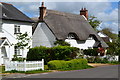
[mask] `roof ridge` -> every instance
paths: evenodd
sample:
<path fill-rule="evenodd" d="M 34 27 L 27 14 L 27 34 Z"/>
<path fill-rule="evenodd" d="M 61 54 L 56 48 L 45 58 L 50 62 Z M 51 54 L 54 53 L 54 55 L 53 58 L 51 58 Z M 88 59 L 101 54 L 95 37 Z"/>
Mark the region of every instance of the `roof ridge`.
<path fill-rule="evenodd" d="M 53 10 L 47 9 L 47 11 L 52 11 L 49 13 L 53 13 L 57 14 L 62 13 L 62 15 L 69 14 L 74 15 L 78 15 L 80 14 L 76 14 L 68 12 L 64 12 L 56 10 Z"/>
<path fill-rule="evenodd" d="M 12 5 L 13 4 L 2 2 L 0 2 L 2 4 Z"/>

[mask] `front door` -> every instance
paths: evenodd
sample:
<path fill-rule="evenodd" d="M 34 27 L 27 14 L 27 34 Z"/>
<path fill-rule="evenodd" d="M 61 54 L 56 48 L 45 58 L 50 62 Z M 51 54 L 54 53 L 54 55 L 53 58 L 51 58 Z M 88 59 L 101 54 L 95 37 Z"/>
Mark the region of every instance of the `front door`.
<path fill-rule="evenodd" d="M 6 49 L 7 48 L 3 47 L 1 49 L 1 61 L 2 59 L 1 63 L 4 64 L 5 64 L 5 62 L 9 60 L 8 56 L 7 55 Z"/>

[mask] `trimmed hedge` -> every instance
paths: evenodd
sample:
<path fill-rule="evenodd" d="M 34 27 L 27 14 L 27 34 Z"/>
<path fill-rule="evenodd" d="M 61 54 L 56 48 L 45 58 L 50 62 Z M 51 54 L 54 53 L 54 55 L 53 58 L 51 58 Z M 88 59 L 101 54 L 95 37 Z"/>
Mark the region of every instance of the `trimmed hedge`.
<path fill-rule="evenodd" d="M 74 59 L 77 55 L 77 54 L 79 51 L 79 49 L 75 47 L 65 46 L 57 46 L 49 48 L 48 47 L 40 46 L 41 47 L 36 47 L 29 49 L 29 51 L 27 55 L 27 60 L 31 61 L 35 61 L 38 60 L 36 61 L 43 59 L 45 60 L 45 64 L 48 64 L 46 63 L 52 60 L 69 60 Z"/>
<path fill-rule="evenodd" d="M 94 56 L 98 56 L 98 49 L 96 48 L 92 49 L 88 49 L 83 51 L 85 55 Z"/>
<path fill-rule="evenodd" d="M 87 61 L 86 59 L 73 59 L 69 61 L 59 60 L 55 60 L 48 62 L 48 68 L 52 70 L 73 70 L 80 69 L 84 69 L 88 68 Z"/>

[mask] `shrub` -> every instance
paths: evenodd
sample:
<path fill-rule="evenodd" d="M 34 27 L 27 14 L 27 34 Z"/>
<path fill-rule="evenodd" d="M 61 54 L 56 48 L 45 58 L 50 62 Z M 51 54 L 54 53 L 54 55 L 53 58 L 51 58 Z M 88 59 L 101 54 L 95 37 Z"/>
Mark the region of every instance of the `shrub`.
<path fill-rule="evenodd" d="M 44 65 L 44 70 L 48 70 L 48 65 Z"/>
<path fill-rule="evenodd" d="M 49 53 L 48 52 L 49 48 L 42 46 L 38 47 L 36 47 L 29 49 L 29 51 L 27 55 L 27 60 L 30 61 L 38 61 L 44 59 L 45 63 L 47 62 L 49 58 L 48 57 Z"/>
<path fill-rule="evenodd" d="M 35 61 L 38 60 L 36 61 L 43 59 L 45 60 L 45 64 L 48 64 L 46 63 L 52 60 L 70 60 L 76 57 L 78 52 L 79 52 L 79 49 L 74 47 L 66 46 L 56 46 L 51 48 L 40 46 L 41 47 L 37 47 L 29 49 L 29 51 L 27 55 L 27 60 L 31 61 Z"/>
<path fill-rule="evenodd" d="M 54 70 L 71 70 L 80 69 L 84 69 L 88 67 L 87 62 L 87 60 L 85 59 L 73 59 L 69 61 L 59 60 L 55 60 L 48 62 L 48 68 Z"/>
<path fill-rule="evenodd" d="M 58 45 L 65 46 L 70 46 L 70 44 L 64 41 L 60 40 L 59 40 L 55 42 L 54 41 L 54 45 Z"/>
<path fill-rule="evenodd" d="M 77 56 L 77 52 L 79 52 L 79 49 L 74 47 L 64 46 L 58 46 L 50 48 L 52 49 L 52 53 L 51 54 L 52 60 L 70 60 L 76 57 Z"/>
<path fill-rule="evenodd" d="M 94 56 L 98 56 L 98 49 L 96 48 L 92 49 L 88 49 L 83 51 L 85 55 Z"/>
<path fill-rule="evenodd" d="M 109 62 L 107 58 L 100 58 L 99 56 L 95 56 L 93 57 L 89 57 L 85 58 L 87 59 L 89 63 L 108 63 Z"/>
<path fill-rule="evenodd" d="M 21 57 L 17 57 L 17 55 L 14 55 L 14 58 L 12 58 L 12 61 L 23 61 L 27 59 Z"/>

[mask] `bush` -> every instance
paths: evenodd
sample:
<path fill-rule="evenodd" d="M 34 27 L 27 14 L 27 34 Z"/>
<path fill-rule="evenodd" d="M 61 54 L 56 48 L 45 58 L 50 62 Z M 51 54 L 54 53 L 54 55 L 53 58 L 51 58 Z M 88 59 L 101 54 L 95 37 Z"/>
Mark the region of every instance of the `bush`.
<path fill-rule="evenodd" d="M 70 44 L 64 41 L 60 40 L 59 40 L 55 42 L 54 41 L 54 45 L 58 45 L 65 46 L 70 46 Z"/>
<path fill-rule="evenodd" d="M 87 60 L 85 59 L 73 59 L 69 61 L 59 60 L 55 60 L 48 62 L 48 68 L 52 70 L 71 70 L 80 69 L 84 69 L 88 67 L 87 62 Z"/>
<path fill-rule="evenodd" d="M 48 70 L 48 65 L 44 65 L 44 70 Z"/>
<path fill-rule="evenodd" d="M 31 48 L 28 53 L 27 56 L 27 60 L 32 61 L 37 61 L 43 59 L 45 60 L 45 64 L 48 64 L 46 63 L 52 60 L 70 60 L 76 57 L 78 52 L 79 52 L 79 49 L 74 47 L 66 46 L 57 46 L 50 48 L 41 46 L 39 47 Z"/>
<path fill-rule="evenodd" d="M 49 51 L 49 48 L 42 46 L 38 47 L 36 47 L 29 49 L 29 51 L 27 55 L 27 60 L 30 61 L 38 61 L 44 59 L 45 63 L 47 63 L 47 61 L 51 58 L 48 58 L 49 54 L 48 49 Z"/>
<path fill-rule="evenodd" d="M 70 60 L 76 57 L 78 52 L 79 52 L 79 49 L 74 47 L 64 46 L 55 46 L 57 47 L 52 47 L 51 50 L 52 54 L 51 52 L 51 56 L 52 58 L 50 59 L 55 60 Z"/>
<path fill-rule="evenodd" d="M 12 58 L 12 61 L 23 61 L 27 59 L 21 57 L 17 57 L 17 55 L 14 55 L 14 58 Z"/>
<path fill-rule="evenodd" d="M 98 49 L 96 48 L 92 49 L 88 49 L 83 51 L 85 55 L 94 56 L 98 56 Z"/>
<path fill-rule="evenodd" d="M 85 58 L 87 59 L 89 63 L 108 63 L 109 62 L 107 58 L 100 58 L 99 56 L 95 56 L 93 57 L 89 57 Z"/>

